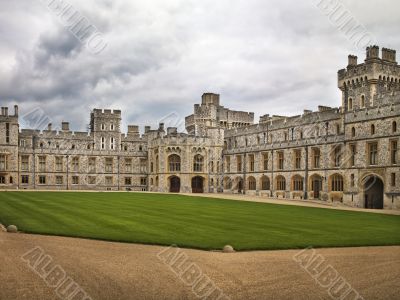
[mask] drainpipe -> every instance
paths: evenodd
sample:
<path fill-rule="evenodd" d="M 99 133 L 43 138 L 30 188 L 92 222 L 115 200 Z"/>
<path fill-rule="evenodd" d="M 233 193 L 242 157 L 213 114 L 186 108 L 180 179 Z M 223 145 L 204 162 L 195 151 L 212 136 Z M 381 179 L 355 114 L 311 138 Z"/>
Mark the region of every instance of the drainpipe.
<path fill-rule="evenodd" d="M 305 150 L 306 154 L 305 155 L 305 179 L 303 184 L 304 186 L 304 198 L 305 200 L 308 199 L 308 145 L 306 145 Z"/>

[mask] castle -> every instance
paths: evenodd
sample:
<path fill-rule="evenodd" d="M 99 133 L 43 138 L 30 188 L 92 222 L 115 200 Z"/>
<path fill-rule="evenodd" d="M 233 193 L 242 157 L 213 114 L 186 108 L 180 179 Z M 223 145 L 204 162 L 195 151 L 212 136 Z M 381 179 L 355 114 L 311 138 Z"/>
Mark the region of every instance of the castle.
<path fill-rule="evenodd" d="M 51 123 L 46 130 L 19 129 L 18 106 L 11 115 L 6 107 L 2 107 L 0 119 L 0 189 L 97 190 L 128 190 L 197 193 L 239 193 L 289 199 L 317 199 L 324 201 L 340 202 L 350 206 L 381 209 L 400 209 L 400 163 L 398 150 L 400 113 L 400 71 L 394 50 L 383 48 L 381 58 L 378 46 L 367 47 L 365 62 L 358 64 L 356 56 L 349 55 L 347 68 L 338 71 L 338 86 L 342 93 L 342 106 L 338 108 L 319 106 L 317 111 L 306 110 L 299 116 L 261 116 L 258 124 L 254 124 L 254 113 L 229 110 L 221 105 L 219 95 L 210 93 L 203 94 L 201 104 L 194 105 L 194 114 L 185 118 L 187 133 L 179 133 L 176 128 L 165 128 L 163 123 L 156 130 L 146 126 L 144 133 L 140 134 L 138 126 L 129 125 L 126 134 L 121 133 L 121 111 L 94 109 L 90 116 L 90 130 L 86 132 L 71 132 L 68 122 L 63 122 L 60 130 L 53 130 Z"/>

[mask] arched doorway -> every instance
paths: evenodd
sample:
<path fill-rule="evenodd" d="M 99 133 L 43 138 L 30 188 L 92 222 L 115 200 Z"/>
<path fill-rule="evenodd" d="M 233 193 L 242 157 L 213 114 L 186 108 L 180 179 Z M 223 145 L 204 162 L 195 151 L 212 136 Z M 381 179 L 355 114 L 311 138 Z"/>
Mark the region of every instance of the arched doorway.
<path fill-rule="evenodd" d="M 244 184 L 243 179 L 244 178 L 239 177 L 237 178 L 236 179 L 236 187 L 238 191 L 238 193 L 242 193 L 243 191 Z"/>
<path fill-rule="evenodd" d="M 320 175 L 316 174 L 315 174 L 310 177 L 310 191 L 312 192 L 314 200 L 315 199 L 320 199 L 320 193 L 322 189 L 322 178 Z"/>
<path fill-rule="evenodd" d="M 172 176 L 171 178 L 170 176 L 170 190 L 168 190 L 172 193 L 179 193 L 180 191 L 180 178 L 176 176 Z"/>
<path fill-rule="evenodd" d="M 192 193 L 202 193 L 204 192 L 203 181 L 204 183 L 204 178 L 200 176 L 197 176 L 192 178 Z"/>
<path fill-rule="evenodd" d="M 383 181 L 377 176 L 373 175 L 370 175 L 363 180 L 364 186 L 363 184 L 364 192 L 364 207 L 368 209 L 383 209 L 384 187 Z"/>

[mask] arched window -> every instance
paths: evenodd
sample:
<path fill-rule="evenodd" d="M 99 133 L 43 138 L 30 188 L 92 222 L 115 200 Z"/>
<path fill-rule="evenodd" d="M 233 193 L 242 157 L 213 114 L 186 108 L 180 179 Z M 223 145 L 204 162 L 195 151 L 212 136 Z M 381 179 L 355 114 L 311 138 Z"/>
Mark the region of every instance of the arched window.
<path fill-rule="evenodd" d="M 304 182 L 302 177 L 298 175 L 295 175 L 292 179 L 292 190 L 295 191 L 302 191 L 303 189 L 303 184 Z"/>
<path fill-rule="evenodd" d="M 365 96 L 363 95 L 361 95 L 361 101 L 360 106 L 361 108 L 365 108 Z"/>
<path fill-rule="evenodd" d="M 277 175 L 276 184 L 276 190 L 281 191 L 287 190 L 286 189 L 286 181 L 284 177 L 280 175 L 278 177 Z"/>
<path fill-rule="evenodd" d="M 397 131 L 397 122 L 395 121 L 393 121 L 392 126 L 392 133 L 396 133 Z"/>
<path fill-rule="evenodd" d="M 353 99 L 351 98 L 349 98 L 348 105 L 348 109 L 351 110 L 353 109 Z"/>
<path fill-rule="evenodd" d="M 352 127 L 351 132 L 351 136 L 354 137 L 355 137 L 356 133 L 355 127 Z"/>
<path fill-rule="evenodd" d="M 332 174 L 331 181 L 331 191 L 343 191 L 343 177 L 341 175 L 337 174 L 333 175 Z"/>
<path fill-rule="evenodd" d="M 375 131 L 375 126 L 373 123 L 371 126 L 371 135 L 374 135 L 376 130 Z"/>
<path fill-rule="evenodd" d="M 255 178 L 251 176 L 250 178 L 249 176 L 248 183 L 248 189 L 251 190 L 256 190 L 256 182 Z"/>
<path fill-rule="evenodd" d="M 179 172 L 181 169 L 181 160 L 179 156 L 175 154 L 168 156 L 169 170 L 171 172 Z"/>
<path fill-rule="evenodd" d="M 270 181 L 268 177 L 267 176 L 263 176 L 261 179 L 261 189 L 264 190 L 270 190 Z"/>
<path fill-rule="evenodd" d="M 202 156 L 198 154 L 199 155 L 195 155 L 193 164 L 193 168 L 194 172 L 203 172 L 203 167 L 204 161 L 203 156 Z"/>

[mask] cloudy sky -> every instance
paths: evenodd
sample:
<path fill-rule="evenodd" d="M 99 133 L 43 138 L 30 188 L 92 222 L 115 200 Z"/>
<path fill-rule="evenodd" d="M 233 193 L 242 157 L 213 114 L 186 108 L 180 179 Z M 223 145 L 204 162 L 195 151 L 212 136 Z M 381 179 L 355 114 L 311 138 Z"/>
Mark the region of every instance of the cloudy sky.
<path fill-rule="evenodd" d="M 48 6 L 51 0 L 0 0 L 0 101 L 2 106 L 19 104 L 21 116 L 38 110 L 49 116 L 54 124 L 69 120 L 73 130 L 85 130 L 92 108 L 117 108 L 122 110 L 124 128 L 127 124 L 154 125 L 166 118 L 171 124 L 180 120 L 192 112 L 194 104 L 199 102 L 203 92 L 220 93 L 223 106 L 238 110 L 255 111 L 256 118 L 265 113 L 287 115 L 301 113 L 303 109 L 316 109 L 317 105 L 340 106 L 340 96 L 336 83 L 337 71 L 347 65 L 347 54 L 359 55 L 359 61 L 365 58 L 364 50 L 338 26 L 338 22 L 324 4 L 317 6 L 321 0 L 145 0 L 63 0 L 74 14 L 68 24 L 61 14 Z M 380 45 L 400 50 L 399 27 L 400 3 L 396 0 L 342 0 L 343 7 Z M 90 37 L 78 39 L 71 28 L 73 16 L 86 18 L 98 31 L 97 40 L 107 46 L 99 53 L 95 53 L 93 43 L 89 46 Z"/>

